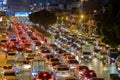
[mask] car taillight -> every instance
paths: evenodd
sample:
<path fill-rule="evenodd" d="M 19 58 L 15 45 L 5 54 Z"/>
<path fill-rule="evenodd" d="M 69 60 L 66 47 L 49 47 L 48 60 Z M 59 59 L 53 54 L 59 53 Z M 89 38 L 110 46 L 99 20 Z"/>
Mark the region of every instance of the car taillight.
<path fill-rule="evenodd" d="M 46 77 L 48 75 L 45 73 L 44 72 L 43 77 Z"/>
<path fill-rule="evenodd" d="M 4 47 L 1 48 L 4 49 Z"/>
<path fill-rule="evenodd" d="M 1 68 L 2 71 L 4 68 Z"/>
<path fill-rule="evenodd" d="M 93 75 L 93 72 L 90 72 L 90 75 Z"/>
<path fill-rule="evenodd" d="M 84 80 L 88 80 L 87 76 L 86 78 L 85 76 Z"/>
<path fill-rule="evenodd" d="M 11 68 L 14 70 L 14 67 Z"/>
<path fill-rule="evenodd" d="M 38 80 L 43 80 L 41 79 L 35 79 Z"/>
<path fill-rule="evenodd" d="M 50 79 L 48 80 L 55 80 L 52 78 Z"/>
<path fill-rule="evenodd" d="M 83 69 L 83 72 L 86 72 L 86 69 Z"/>
<path fill-rule="evenodd" d="M 51 76 L 51 79 L 48 80 L 54 80 L 54 78 L 55 77 Z"/>

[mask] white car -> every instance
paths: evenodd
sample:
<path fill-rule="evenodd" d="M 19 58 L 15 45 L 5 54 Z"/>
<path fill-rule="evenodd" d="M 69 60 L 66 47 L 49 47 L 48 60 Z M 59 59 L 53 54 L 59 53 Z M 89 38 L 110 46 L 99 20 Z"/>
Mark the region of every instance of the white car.
<path fill-rule="evenodd" d="M 119 70 L 120 72 L 120 57 L 119 55 L 115 61 L 115 63 L 117 70 Z"/>
<path fill-rule="evenodd" d="M 16 79 L 16 72 L 14 71 L 5 71 L 2 75 L 2 80 L 8 80 L 12 78 L 14 80 L 15 77 Z"/>
<path fill-rule="evenodd" d="M 6 65 L 2 65 L 1 72 L 2 73 L 6 72 L 7 71 L 13 71 L 14 69 L 13 65 L 11 64 L 4 64 Z"/>
<path fill-rule="evenodd" d="M 15 61 L 16 55 L 16 53 L 14 52 L 10 52 L 8 53 L 7 54 L 7 61 Z"/>
<path fill-rule="evenodd" d="M 61 78 L 61 80 L 65 78 L 66 77 L 70 77 L 72 74 L 70 71 L 69 67 L 66 65 L 57 65 L 53 72 L 53 73 L 55 76 L 56 80 L 60 80 Z"/>

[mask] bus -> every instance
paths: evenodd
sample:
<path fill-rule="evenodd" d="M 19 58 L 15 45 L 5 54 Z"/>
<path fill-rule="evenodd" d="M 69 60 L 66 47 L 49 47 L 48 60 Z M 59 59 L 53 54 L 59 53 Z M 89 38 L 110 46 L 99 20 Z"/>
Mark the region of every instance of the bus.
<path fill-rule="evenodd" d="M 31 66 L 31 70 L 33 78 L 35 78 L 35 76 L 36 76 L 38 71 L 42 72 L 46 70 L 46 63 L 45 59 L 34 59 L 33 61 L 32 59 Z"/>

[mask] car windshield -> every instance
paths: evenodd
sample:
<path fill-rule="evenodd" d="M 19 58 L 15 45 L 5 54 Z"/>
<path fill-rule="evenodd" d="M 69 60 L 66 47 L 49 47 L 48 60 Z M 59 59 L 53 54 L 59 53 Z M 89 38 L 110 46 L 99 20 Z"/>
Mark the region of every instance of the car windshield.
<path fill-rule="evenodd" d="M 83 52 L 83 55 L 91 55 L 91 53 L 89 52 Z"/>
<path fill-rule="evenodd" d="M 59 67 L 58 70 L 61 71 L 66 71 L 70 69 L 67 67 Z"/>
<path fill-rule="evenodd" d="M 40 46 L 42 44 L 40 42 L 36 42 L 36 46 Z"/>
<path fill-rule="evenodd" d="M 11 39 L 11 41 L 16 41 L 16 39 Z"/>
<path fill-rule="evenodd" d="M 15 73 L 16 72 L 6 72 L 5 71 L 4 76 L 16 76 Z"/>
<path fill-rule="evenodd" d="M 15 56 L 15 53 L 10 53 L 7 55 L 11 56 Z"/>
<path fill-rule="evenodd" d="M 3 66 L 3 69 L 12 69 L 12 66 Z"/>
<path fill-rule="evenodd" d="M 83 70 L 84 69 L 89 70 L 88 67 L 84 66 L 79 66 L 79 70 Z"/>
<path fill-rule="evenodd" d="M 52 63 L 52 66 L 55 66 L 61 64 L 58 62 L 54 62 L 56 63 Z"/>
<path fill-rule="evenodd" d="M 53 58 L 53 59 L 50 60 L 52 61 L 59 61 L 59 59 L 57 59 Z"/>
<path fill-rule="evenodd" d="M 78 64 L 78 61 L 76 60 L 69 60 L 69 63 L 72 64 L 73 63 L 74 64 Z"/>

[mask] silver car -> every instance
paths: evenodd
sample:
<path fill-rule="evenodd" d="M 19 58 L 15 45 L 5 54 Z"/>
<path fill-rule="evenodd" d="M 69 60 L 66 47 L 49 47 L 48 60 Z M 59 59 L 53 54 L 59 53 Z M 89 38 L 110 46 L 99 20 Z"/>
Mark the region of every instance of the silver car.
<path fill-rule="evenodd" d="M 119 55 L 115 61 L 115 63 L 117 70 L 119 70 L 120 72 L 120 57 Z"/>

